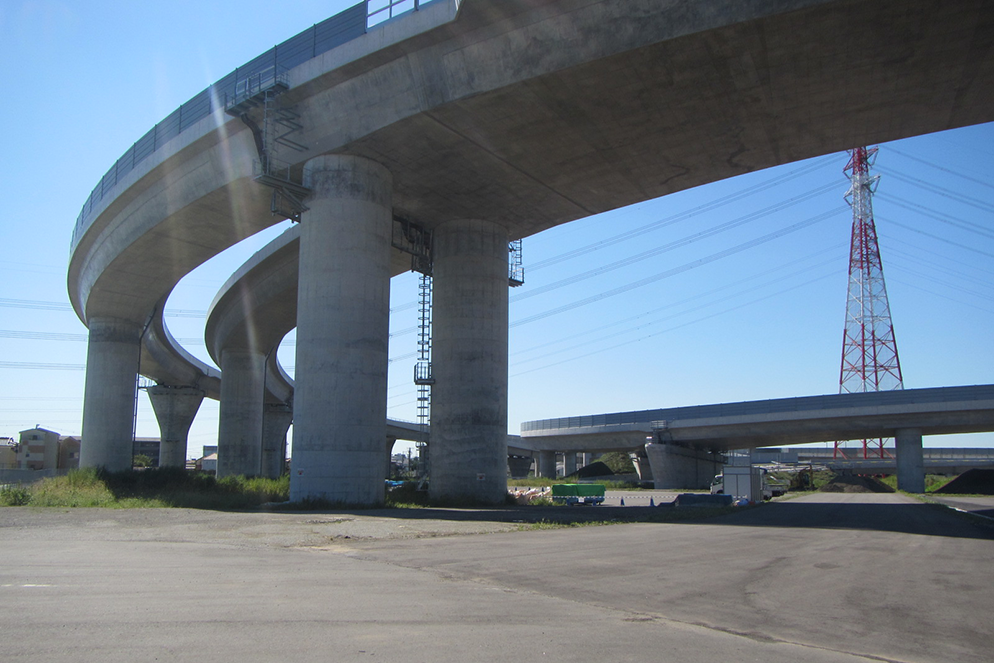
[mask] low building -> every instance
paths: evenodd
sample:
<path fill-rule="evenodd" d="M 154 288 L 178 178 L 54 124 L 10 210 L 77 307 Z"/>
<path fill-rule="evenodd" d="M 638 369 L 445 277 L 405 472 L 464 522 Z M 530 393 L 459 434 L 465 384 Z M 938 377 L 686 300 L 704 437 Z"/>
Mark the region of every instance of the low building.
<path fill-rule="evenodd" d="M 19 433 L 19 441 L 16 448 L 17 469 L 24 469 L 37 470 L 58 468 L 59 446 L 60 434 L 37 426 L 32 429 L 24 430 Z"/>
<path fill-rule="evenodd" d="M 7 437 L 0 437 L 0 469 L 17 469 L 16 443 L 13 438 Z"/>
<path fill-rule="evenodd" d="M 74 436 L 62 436 L 59 441 L 58 458 L 58 463 L 57 467 L 60 469 L 78 469 L 80 456 L 81 438 Z"/>
<path fill-rule="evenodd" d="M 216 451 L 204 457 L 198 461 L 198 468 L 203 471 L 216 474 L 217 468 L 217 461 L 218 459 Z"/>

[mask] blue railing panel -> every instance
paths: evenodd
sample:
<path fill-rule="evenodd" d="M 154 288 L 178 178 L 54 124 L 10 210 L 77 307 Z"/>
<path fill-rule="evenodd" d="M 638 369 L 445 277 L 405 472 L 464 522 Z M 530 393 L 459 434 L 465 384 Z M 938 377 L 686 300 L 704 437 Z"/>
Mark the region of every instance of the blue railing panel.
<path fill-rule="evenodd" d="M 135 164 L 139 163 L 150 155 L 155 149 L 155 129 L 154 127 L 133 145 L 133 151 Z"/>
<path fill-rule="evenodd" d="M 360 36 L 366 32 L 366 7 L 364 2 L 314 26 L 314 33 L 315 37 L 314 50 L 315 55 L 323 53 Z"/>
<path fill-rule="evenodd" d="M 181 132 L 210 114 L 211 110 L 211 91 L 209 87 L 191 99 L 181 106 L 180 131 Z"/>
<path fill-rule="evenodd" d="M 163 120 L 156 125 L 156 129 L 155 140 L 157 149 L 161 148 L 167 141 L 177 136 L 180 132 L 180 117 L 181 109 L 177 109 Z"/>
<path fill-rule="evenodd" d="M 299 65 L 314 57 L 314 29 L 312 28 L 276 46 L 276 62 L 279 68 L 290 69 Z"/>

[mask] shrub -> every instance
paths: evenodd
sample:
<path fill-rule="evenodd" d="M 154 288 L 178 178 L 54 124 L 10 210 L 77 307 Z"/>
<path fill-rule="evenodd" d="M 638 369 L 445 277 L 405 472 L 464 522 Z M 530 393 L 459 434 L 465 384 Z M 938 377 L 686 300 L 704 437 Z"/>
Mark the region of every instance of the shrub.
<path fill-rule="evenodd" d="M 21 506 L 26 505 L 30 502 L 31 496 L 29 491 L 18 484 L 17 486 L 5 486 L 0 489 L 0 506 Z"/>

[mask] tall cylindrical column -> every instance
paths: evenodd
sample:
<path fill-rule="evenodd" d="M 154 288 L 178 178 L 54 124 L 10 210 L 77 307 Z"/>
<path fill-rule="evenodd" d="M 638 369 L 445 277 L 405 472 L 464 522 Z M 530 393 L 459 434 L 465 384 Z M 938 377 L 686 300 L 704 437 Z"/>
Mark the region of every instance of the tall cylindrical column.
<path fill-rule="evenodd" d="M 574 474 L 577 470 L 577 456 L 576 452 L 566 451 L 568 452 L 564 452 L 564 476 L 568 476 Z"/>
<path fill-rule="evenodd" d="M 433 372 L 436 382 L 432 389 L 430 482 L 428 491 L 434 501 L 468 501 L 495 504 L 504 502 L 507 489 L 507 443 L 508 235 L 506 229 L 493 223 L 479 220 L 446 222 L 433 231 Z"/>
<path fill-rule="evenodd" d="M 557 455 L 555 451 L 539 451 L 537 457 L 537 475 L 542 478 L 554 479 L 557 478 L 556 465 L 556 457 Z"/>
<path fill-rule="evenodd" d="M 259 476 L 261 472 L 261 462 L 266 354 L 247 350 L 226 348 L 221 351 L 221 368 L 222 372 L 219 409 L 218 450 L 217 477 L 234 475 Z"/>
<path fill-rule="evenodd" d="M 924 456 L 923 452 L 922 433 L 920 429 L 900 429 L 896 431 L 895 440 L 898 470 L 897 475 L 898 489 L 912 493 L 925 493 Z"/>
<path fill-rule="evenodd" d="M 268 404 L 264 407 L 261 464 L 261 476 L 269 478 L 279 478 L 284 471 L 286 455 L 287 439 L 287 432 L 292 422 L 294 412 L 290 406 L 283 404 Z"/>
<path fill-rule="evenodd" d="M 389 289 L 392 216 L 392 177 L 384 167 L 367 159 L 343 155 L 329 155 L 310 160 L 305 166 L 305 184 L 313 190 L 301 222 L 293 441 L 290 497 L 293 502 L 309 498 L 352 504 L 378 504 L 384 502 L 384 444 L 385 440 L 389 325 Z"/>
<path fill-rule="evenodd" d="M 115 471 L 131 469 L 133 461 L 133 433 L 137 375 L 139 363 L 141 328 L 137 323 L 113 318 L 95 317 L 88 321 L 89 328 L 80 456 L 80 467 L 103 467 Z"/>
<path fill-rule="evenodd" d="M 156 416 L 160 431 L 159 467 L 185 467 L 189 429 L 205 395 L 202 390 L 191 387 L 171 387 L 158 385 L 146 390 Z"/>

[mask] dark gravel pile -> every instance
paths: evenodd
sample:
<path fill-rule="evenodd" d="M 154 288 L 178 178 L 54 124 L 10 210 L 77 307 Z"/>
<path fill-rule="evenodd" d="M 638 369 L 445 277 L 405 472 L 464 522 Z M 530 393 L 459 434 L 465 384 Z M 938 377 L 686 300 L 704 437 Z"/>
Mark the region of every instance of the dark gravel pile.
<path fill-rule="evenodd" d="M 945 494 L 969 494 L 994 495 L 994 470 L 986 469 L 973 469 L 964 473 L 940 489 L 934 492 Z"/>
<path fill-rule="evenodd" d="M 855 475 L 836 475 L 832 480 L 819 489 L 824 492 L 849 493 L 891 493 L 896 491 L 882 482 L 872 477 Z"/>

